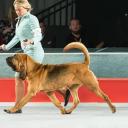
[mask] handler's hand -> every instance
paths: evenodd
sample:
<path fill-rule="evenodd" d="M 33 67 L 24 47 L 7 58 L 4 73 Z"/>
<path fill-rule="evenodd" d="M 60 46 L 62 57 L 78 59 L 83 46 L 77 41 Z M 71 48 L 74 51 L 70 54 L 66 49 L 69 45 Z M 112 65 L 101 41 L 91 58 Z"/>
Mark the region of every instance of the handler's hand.
<path fill-rule="evenodd" d="M 28 41 L 23 41 L 23 45 L 26 46 L 32 44 L 32 40 L 26 40 Z"/>
<path fill-rule="evenodd" d="M 6 50 L 5 45 L 6 44 L 3 44 L 0 46 L 0 50 L 4 50 L 5 51 Z"/>

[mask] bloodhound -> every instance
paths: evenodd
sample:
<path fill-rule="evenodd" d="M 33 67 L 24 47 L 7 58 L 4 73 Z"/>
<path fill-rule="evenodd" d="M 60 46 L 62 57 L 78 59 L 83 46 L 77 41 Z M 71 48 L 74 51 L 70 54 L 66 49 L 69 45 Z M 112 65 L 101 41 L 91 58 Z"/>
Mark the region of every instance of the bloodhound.
<path fill-rule="evenodd" d="M 64 47 L 64 51 L 70 50 L 75 48 L 81 50 L 84 54 L 85 58 L 83 63 L 75 62 L 77 63 L 59 64 L 58 65 L 46 64 L 46 65 L 35 62 L 32 58 L 25 54 L 19 53 L 9 57 L 6 59 L 7 63 L 14 71 L 19 72 L 20 72 L 20 76 L 22 79 L 26 79 L 28 83 L 27 94 L 22 98 L 20 102 L 15 105 L 14 107 L 7 111 L 10 111 L 10 113 L 14 113 L 22 108 L 32 97 L 36 95 L 37 92 L 41 91 L 45 93 L 50 99 L 57 108 L 59 108 L 62 114 L 68 114 L 70 113 L 76 108 L 80 101 L 79 102 L 78 89 L 82 86 L 88 87 L 87 88 L 98 96 L 105 100 L 109 106 L 112 112 L 114 113 L 116 112 L 116 108 L 115 107 L 111 102 L 108 96 L 100 89 L 99 84 L 96 77 L 89 67 L 90 61 L 90 57 L 87 48 L 81 43 L 77 42 L 73 42 L 71 43 L 70 43 Z M 60 101 L 57 98 L 54 93 L 59 90 L 67 90 L 65 89 L 69 89 L 73 98 L 73 105 L 69 108 L 67 109 L 62 106 Z"/>

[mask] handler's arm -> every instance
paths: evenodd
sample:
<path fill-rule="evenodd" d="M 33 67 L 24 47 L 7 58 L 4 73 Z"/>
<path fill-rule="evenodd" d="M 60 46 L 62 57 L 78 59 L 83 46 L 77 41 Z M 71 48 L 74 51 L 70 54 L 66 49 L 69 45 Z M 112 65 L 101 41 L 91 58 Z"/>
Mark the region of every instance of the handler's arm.
<path fill-rule="evenodd" d="M 16 45 L 19 41 L 19 39 L 17 35 L 15 35 L 10 42 L 6 45 L 5 46 L 5 50 L 9 50 Z"/>
<path fill-rule="evenodd" d="M 39 25 L 39 21 L 38 21 L 37 17 L 33 16 L 35 17 L 31 17 L 30 20 L 30 25 L 33 36 L 32 41 L 35 45 L 36 42 L 40 42 L 42 40 L 42 36 L 41 29 Z"/>

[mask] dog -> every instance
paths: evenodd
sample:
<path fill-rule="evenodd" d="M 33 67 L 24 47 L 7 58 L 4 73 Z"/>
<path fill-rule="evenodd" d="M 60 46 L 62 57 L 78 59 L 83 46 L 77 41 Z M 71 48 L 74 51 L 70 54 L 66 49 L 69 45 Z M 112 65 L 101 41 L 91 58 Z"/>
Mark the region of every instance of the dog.
<path fill-rule="evenodd" d="M 50 64 L 40 64 L 34 61 L 32 58 L 25 54 L 19 53 L 21 54 L 16 54 L 7 58 L 6 59 L 8 65 L 15 71 L 20 73 L 20 76 L 22 80 L 26 79 L 28 83 L 27 94 L 22 98 L 20 102 L 15 105 L 15 106 L 8 110 L 8 113 L 14 113 L 22 108 L 28 102 L 29 102 L 32 97 L 36 95 L 37 92 L 41 91 L 45 93 L 50 99 L 53 103 L 60 111 L 63 114 L 69 114 L 76 108 L 80 101 L 79 98 L 78 93 L 78 89 L 82 86 L 84 86 L 97 95 L 106 101 L 112 112 L 112 113 L 116 113 L 116 108 L 111 102 L 108 96 L 100 89 L 99 84 L 96 77 L 89 67 L 90 61 L 90 57 L 87 49 L 82 43 L 78 42 L 74 42 L 70 43 L 64 47 L 64 51 L 66 51 L 72 49 L 78 49 L 82 51 L 85 57 L 83 64 L 79 62 L 71 63 L 54 65 Z M 55 92 L 59 90 L 66 90 L 69 89 L 73 98 L 73 103 L 71 107 L 67 109 L 62 106 L 61 103 L 55 95 Z"/>

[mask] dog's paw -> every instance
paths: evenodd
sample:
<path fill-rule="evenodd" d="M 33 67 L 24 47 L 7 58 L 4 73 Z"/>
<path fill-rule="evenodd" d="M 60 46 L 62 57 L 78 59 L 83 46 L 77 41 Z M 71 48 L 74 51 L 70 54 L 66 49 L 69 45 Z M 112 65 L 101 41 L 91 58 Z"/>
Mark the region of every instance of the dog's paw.
<path fill-rule="evenodd" d="M 12 108 L 10 109 L 4 109 L 4 113 L 5 112 L 9 114 L 13 114 L 22 113 L 22 112 L 21 108 L 20 110 L 17 110 Z"/>
<path fill-rule="evenodd" d="M 69 110 L 68 111 L 67 109 L 65 114 L 71 114 L 73 112 Z"/>
<path fill-rule="evenodd" d="M 73 112 L 69 109 L 70 110 L 63 109 L 63 111 L 61 111 L 61 114 L 71 114 Z"/>
<path fill-rule="evenodd" d="M 71 114 L 73 112 L 70 110 L 63 109 L 61 112 L 61 114 Z"/>
<path fill-rule="evenodd" d="M 115 113 L 116 111 L 116 107 L 114 106 L 112 106 L 112 113 Z"/>
<path fill-rule="evenodd" d="M 67 114 L 67 113 L 66 109 L 62 109 L 64 110 L 61 110 L 61 114 Z"/>

